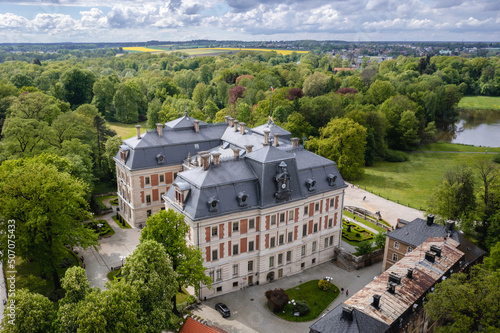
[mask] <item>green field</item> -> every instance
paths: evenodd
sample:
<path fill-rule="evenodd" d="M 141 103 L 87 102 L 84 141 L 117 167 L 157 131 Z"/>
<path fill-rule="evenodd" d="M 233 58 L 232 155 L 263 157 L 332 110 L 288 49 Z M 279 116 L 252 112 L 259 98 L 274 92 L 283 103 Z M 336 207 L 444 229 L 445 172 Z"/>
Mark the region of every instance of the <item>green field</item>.
<path fill-rule="evenodd" d="M 400 203 L 404 205 L 410 204 L 410 207 L 426 209 L 427 202 L 433 191 L 440 182 L 447 171 L 452 170 L 461 165 L 467 165 L 472 167 L 478 160 L 491 160 L 494 155 L 490 154 L 458 153 L 441 153 L 438 152 L 434 153 L 411 153 L 409 161 L 400 163 L 380 162 L 376 162 L 373 166 L 365 168 L 365 174 L 361 180 L 357 182 L 362 187 L 369 191 L 393 201 Z"/>
<path fill-rule="evenodd" d="M 114 130 L 117 134 L 119 136 L 124 140 L 132 137 L 136 135 L 136 128 L 134 127 L 138 124 L 125 124 L 117 122 L 109 122 L 109 127 Z M 145 133 L 146 131 L 146 122 L 141 122 L 143 123 L 137 123 L 142 126 L 141 127 L 141 133 Z"/>
<path fill-rule="evenodd" d="M 493 148 L 491 147 L 480 147 L 469 145 L 452 143 L 442 142 L 434 143 L 424 145 L 418 148 L 418 151 L 446 151 L 469 152 L 485 152 L 486 150 L 489 152 L 500 152 L 500 147 Z"/>
<path fill-rule="evenodd" d="M 483 109 L 500 110 L 500 97 L 478 96 L 467 96 L 469 97 L 464 97 L 459 101 L 458 107 L 464 109 Z"/>

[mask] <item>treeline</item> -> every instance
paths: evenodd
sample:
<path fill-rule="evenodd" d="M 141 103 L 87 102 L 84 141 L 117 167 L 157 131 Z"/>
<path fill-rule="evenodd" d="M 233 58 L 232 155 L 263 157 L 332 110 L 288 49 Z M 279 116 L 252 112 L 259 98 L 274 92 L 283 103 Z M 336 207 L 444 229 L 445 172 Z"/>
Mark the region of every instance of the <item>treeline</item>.
<path fill-rule="evenodd" d="M 268 121 L 268 116 L 300 138 L 316 138 L 332 119 L 348 118 L 366 130 L 360 131 L 363 155 L 359 165 L 370 164 L 376 159 L 401 159 L 391 150 L 412 150 L 422 142 L 433 141 L 436 130 L 435 121 L 452 121 L 457 115 L 457 104 L 463 95 L 479 95 L 496 96 L 500 94 L 500 61 L 499 57 L 485 58 L 468 58 L 443 56 L 415 58 L 403 56 L 378 63 L 363 62 L 363 70 L 350 70 L 351 63 L 338 56 L 293 53 L 285 56 L 272 52 L 241 51 L 235 54 L 189 58 L 180 52 L 168 55 L 136 54 L 117 57 L 85 58 L 35 64 L 26 62 L 11 62 L 0 65 L 0 121 L 4 122 L 2 132 L 3 138 L 2 153 L 3 159 L 33 154 L 34 149 L 59 146 L 65 141 L 51 139 L 44 133 L 50 133 L 31 121 L 41 121 L 51 128 L 58 117 L 68 117 L 86 112 L 89 118 L 98 116 L 104 127 L 104 120 L 131 123 L 147 120 L 149 128 L 154 128 L 157 122 L 165 122 L 181 116 L 186 108 L 190 115 L 206 122 L 224 121 L 224 115 L 230 115 L 254 127 Z M 104 160 L 102 143 L 113 134 L 108 132 L 100 137 L 94 125 L 93 147 L 99 147 L 98 158 L 94 158 L 93 165 L 101 168 Z M 23 113 L 35 99 L 41 107 L 42 117 Z M 309 145 L 318 151 L 322 141 Z M 23 131 L 27 133 L 22 142 L 17 136 Z M 355 178 L 361 174 L 355 172 L 346 178 Z M 30 119 L 21 122 L 13 118 Z M 70 137 L 82 141 L 83 137 Z"/>

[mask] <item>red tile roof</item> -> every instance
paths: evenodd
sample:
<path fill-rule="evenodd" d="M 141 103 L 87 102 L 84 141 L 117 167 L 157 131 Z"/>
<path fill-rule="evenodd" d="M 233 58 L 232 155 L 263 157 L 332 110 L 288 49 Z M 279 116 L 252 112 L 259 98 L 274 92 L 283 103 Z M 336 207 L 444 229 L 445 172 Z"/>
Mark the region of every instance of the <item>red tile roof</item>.
<path fill-rule="evenodd" d="M 224 331 L 216 329 L 217 328 L 212 328 L 199 322 L 195 320 L 190 317 L 189 316 L 180 331 L 180 333 L 219 333 L 224 332 Z"/>

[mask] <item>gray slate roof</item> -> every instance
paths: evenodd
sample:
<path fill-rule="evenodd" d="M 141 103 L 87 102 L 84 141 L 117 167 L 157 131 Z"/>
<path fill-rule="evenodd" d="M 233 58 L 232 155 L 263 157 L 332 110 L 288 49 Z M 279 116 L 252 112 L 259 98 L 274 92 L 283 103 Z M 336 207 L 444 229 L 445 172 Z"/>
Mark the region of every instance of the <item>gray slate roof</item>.
<path fill-rule="evenodd" d="M 386 332 L 390 326 L 354 308 L 353 313 L 353 321 L 346 320 L 342 318 L 342 306 L 339 305 L 320 319 L 310 326 L 310 333 L 329 333 L 333 332 L 344 333 L 373 333 Z"/>
<path fill-rule="evenodd" d="M 291 138 L 291 133 L 288 131 L 278 126 L 272 122 L 268 121 L 266 124 L 253 128 L 252 131 L 259 134 L 264 135 L 264 130 L 266 129 L 270 130 L 270 137 L 274 137 L 274 134 L 278 134 L 280 138 L 287 139 L 285 140 L 290 140 Z"/>

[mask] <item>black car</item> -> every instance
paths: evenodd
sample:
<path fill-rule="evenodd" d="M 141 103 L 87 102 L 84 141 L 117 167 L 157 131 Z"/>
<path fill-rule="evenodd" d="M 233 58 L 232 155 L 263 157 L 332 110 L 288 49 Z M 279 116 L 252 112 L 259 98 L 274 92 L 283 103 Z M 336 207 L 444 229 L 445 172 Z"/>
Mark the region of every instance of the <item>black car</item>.
<path fill-rule="evenodd" d="M 217 303 L 215 306 L 215 308 L 222 316 L 224 318 L 230 317 L 231 313 L 229 309 L 225 304 L 221 303 Z"/>

